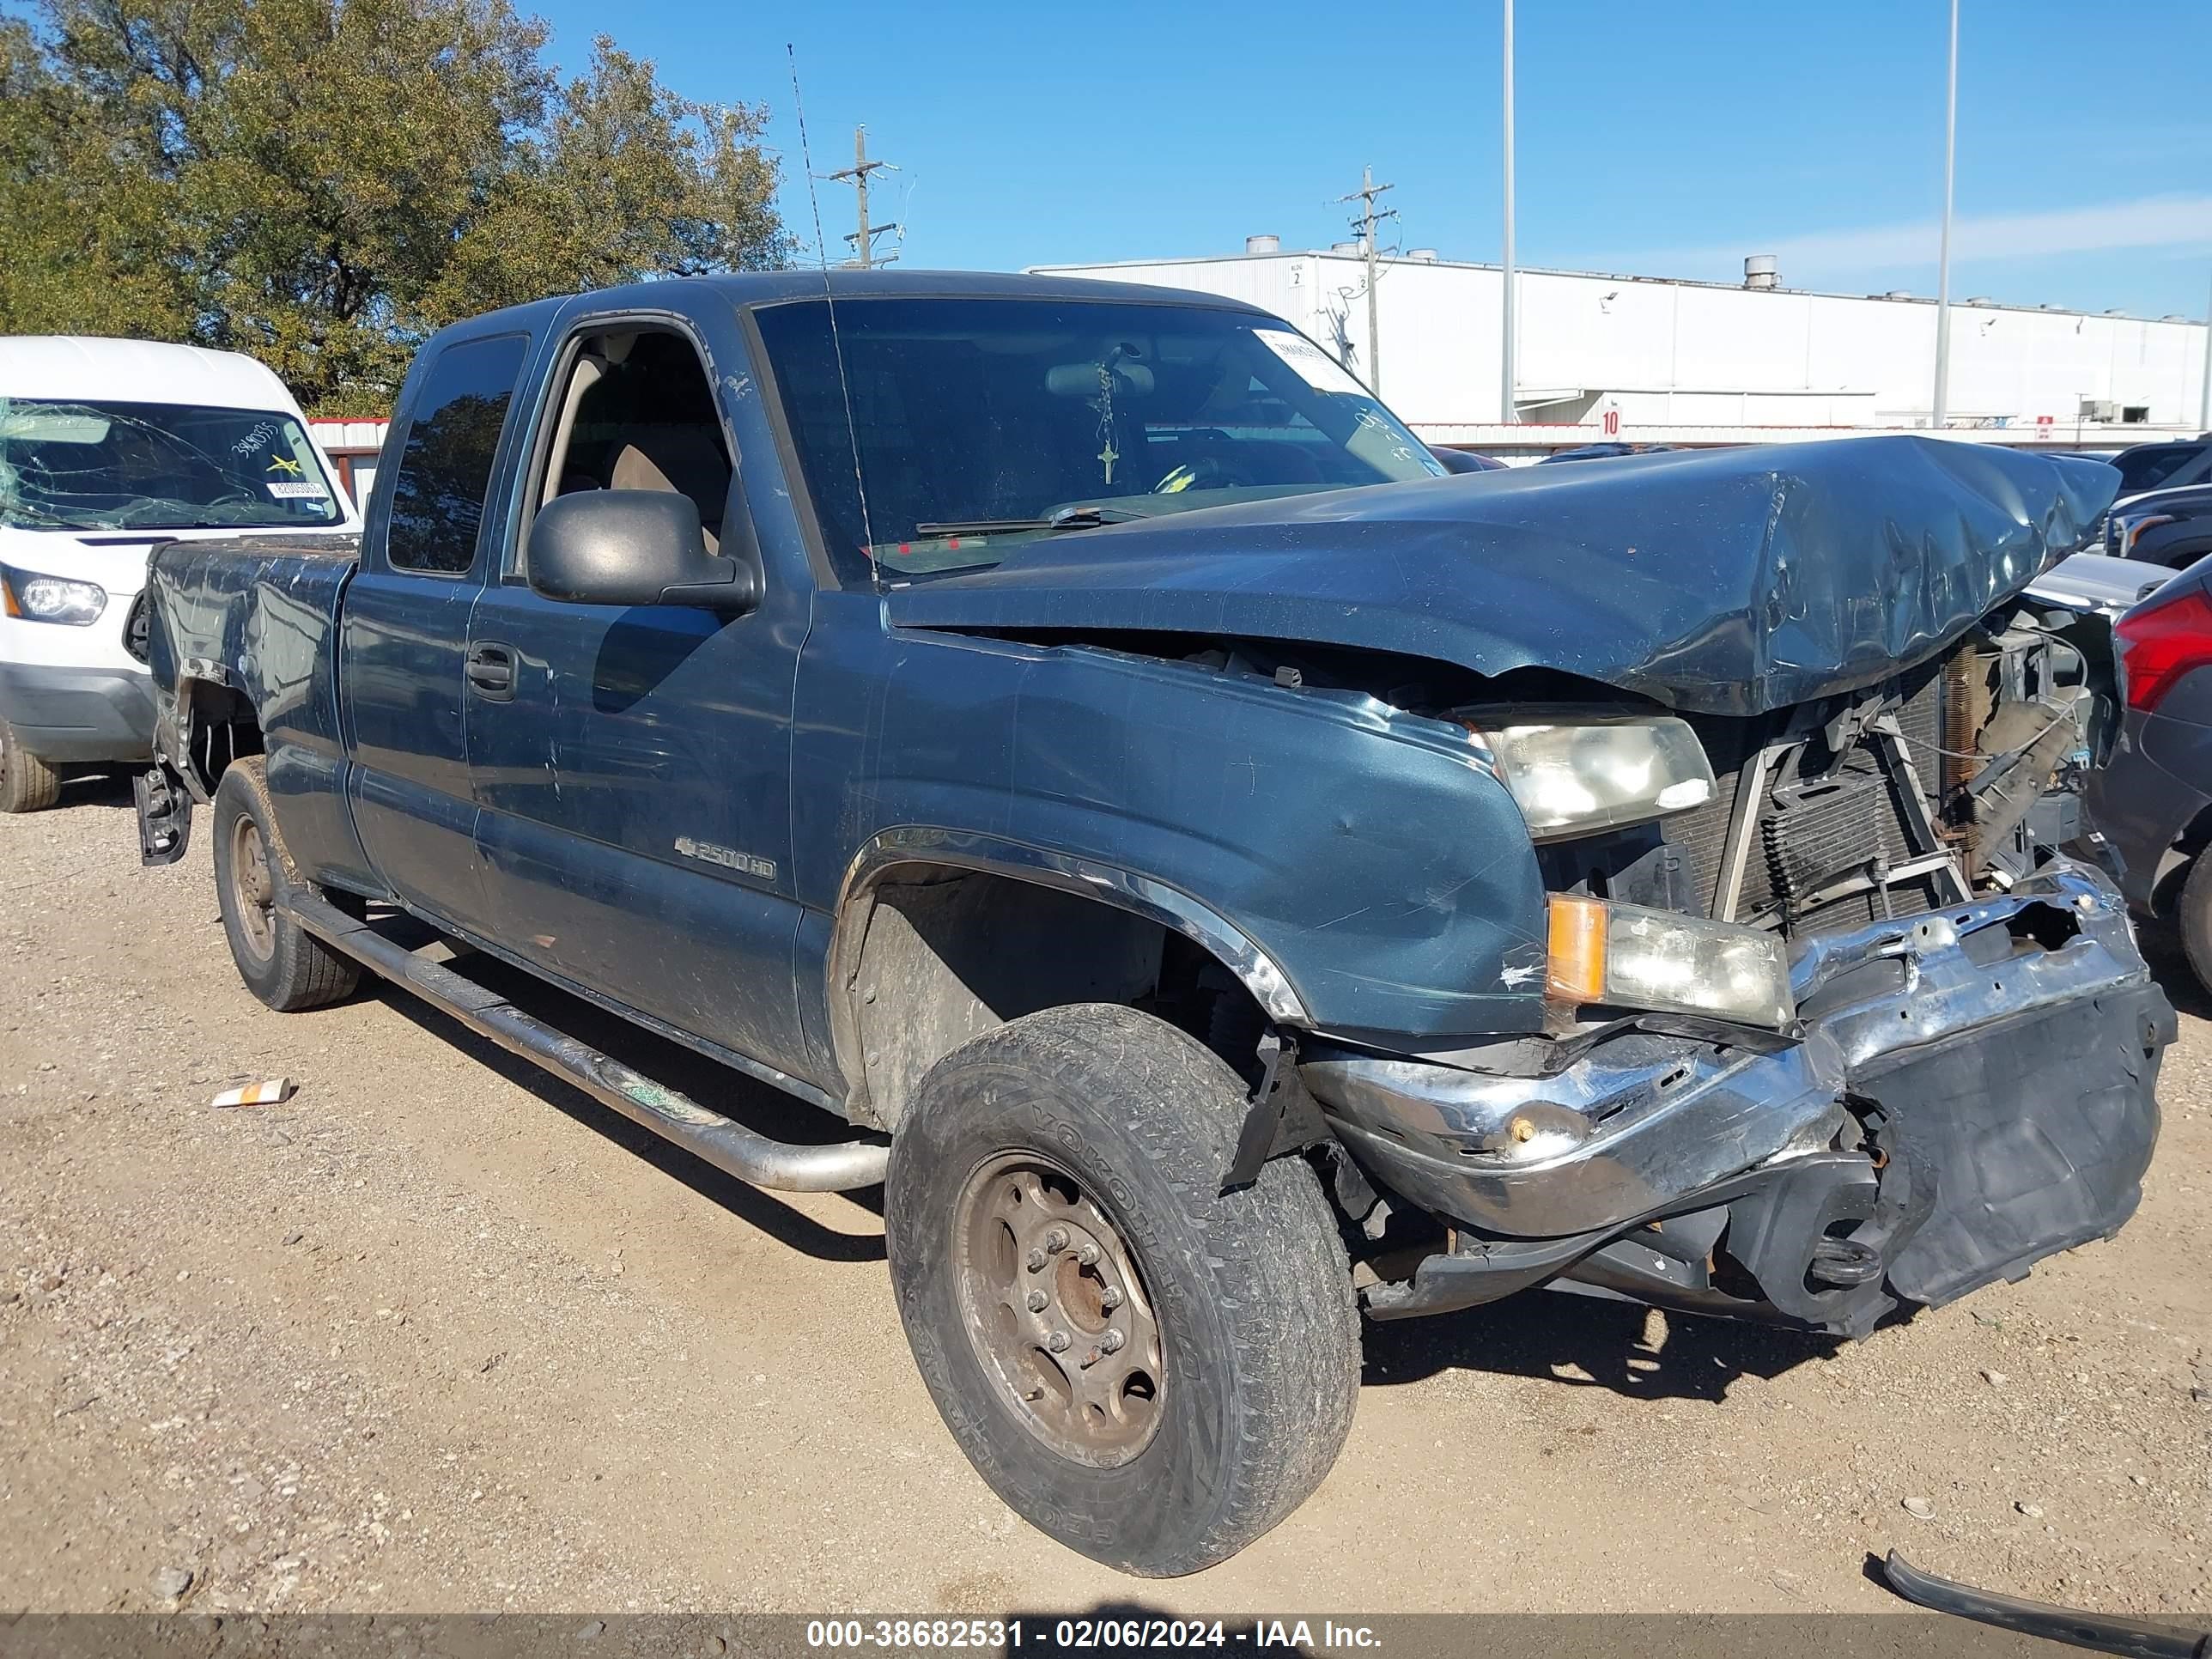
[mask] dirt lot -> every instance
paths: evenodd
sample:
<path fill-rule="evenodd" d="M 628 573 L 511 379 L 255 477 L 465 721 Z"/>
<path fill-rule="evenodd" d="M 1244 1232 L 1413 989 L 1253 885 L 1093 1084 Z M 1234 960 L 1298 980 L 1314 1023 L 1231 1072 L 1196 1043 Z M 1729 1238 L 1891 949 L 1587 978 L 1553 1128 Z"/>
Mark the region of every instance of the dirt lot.
<path fill-rule="evenodd" d="M 141 872 L 125 795 L 95 781 L 55 813 L 0 820 L 0 1608 L 143 1609 L 163 1569 L 191 1572 L 195 1609 L 778 1609 L 993 1613 L 1127 1599 L 1213 1613 L 1414 1609 L 1875 1610 L 1895 1605 L 1863 1576 L 1867 1553 L 1899 1546 L 1923 1565 L 2008 1591 L 2147 1613 L 2212 1608 L 2211 1026 L 2191 995 L 2167 1066 L 2166 1133 L 2140 1216 L 2119 1238 L 1851 1348 L 1540 1293 L 1468 1316 L 1372 1332 L 1357 1426 L 1336 1471 L 1301 1512 L 1237 1559 L 1195 1579 L 1140 1586 L 1061 1550 L 1015 1520 L 956 1454 L 910 1365 L 887 1289 L 878 1215 L 848 1197 L 773 1199 L 729 1182 L 391 991 L 289 1018 L 264 1012 L 237 982 L 216 921 L 204 838 L 177 868 Z M 749 1085 L 694 1065 L 682 1080 L 787 1133 L 810 1115 Z M 216 1111 L 209 1102 L 228 1083 L 281 1074 L 301 1085 L 283 1107 Z M 572 1004 L 540 992 L 532 1006 L 580 1024 Z"/>

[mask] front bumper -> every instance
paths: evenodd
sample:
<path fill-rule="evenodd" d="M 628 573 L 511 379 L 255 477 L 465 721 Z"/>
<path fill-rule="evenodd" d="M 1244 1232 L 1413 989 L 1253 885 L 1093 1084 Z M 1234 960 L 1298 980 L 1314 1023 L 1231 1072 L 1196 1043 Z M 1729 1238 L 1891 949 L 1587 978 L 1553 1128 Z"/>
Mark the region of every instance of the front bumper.
<path fill-rule="evenodd" d="M 155 719 L 150 677 L 143 671 L 0 662 L 0 712 L 24 750 L 52 763 L 143 760 L 151 755 Z"/>
<path fill-rule="evenodd" d="M 1376 1182 L 1460 1227 L 1455 1253 L 1431 1260 L 1410 1284 L 1373 1287 L 1368 1304 L 1379 1317 L 1464 1305 L 1553 1278 L 1681 1306 L 1777 1316 L 1859 1334 L 1898 1301 L 1937 1305 L 2001 1277 L 2017 1278 L 2042 1256 L 2114 1232 L 2133 1212 L 2158 1127 L 2154 1084 L 2174 1017 L 2137 952 L 2119 895 L 2081 866 L 2056 866 L 2003 896 L 1805 942 L 1792 964 L 1802 1040 L 1747 1047 L 1648 1030 L 1620 1030 L 1547 1077 L 1506 1077 L 1346 1052 L 1310 1057 L 1301 1073 L 1339 1137 Z"/>

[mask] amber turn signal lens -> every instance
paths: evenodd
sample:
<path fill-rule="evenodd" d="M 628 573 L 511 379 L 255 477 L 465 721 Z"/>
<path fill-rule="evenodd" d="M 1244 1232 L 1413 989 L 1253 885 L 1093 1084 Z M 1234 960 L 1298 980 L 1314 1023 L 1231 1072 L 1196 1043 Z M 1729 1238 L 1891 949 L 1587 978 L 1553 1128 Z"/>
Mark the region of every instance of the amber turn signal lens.
<path fill-rule="evenodd" d="M 1607 928 L 1607 905 L 1601 901 L 1555 893 L 1549 898 L 1547 989 L 1553 997 L 1576 1004 L 1601 1001 L 1605 989 Z"/>

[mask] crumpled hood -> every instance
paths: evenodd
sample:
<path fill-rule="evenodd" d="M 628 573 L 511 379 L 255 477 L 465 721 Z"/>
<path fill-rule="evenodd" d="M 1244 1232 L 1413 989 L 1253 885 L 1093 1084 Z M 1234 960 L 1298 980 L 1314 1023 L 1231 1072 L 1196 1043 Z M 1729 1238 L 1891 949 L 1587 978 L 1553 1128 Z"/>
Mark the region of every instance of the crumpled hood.
<path fill-rule="evenodd" d="M 1489 677 L 1533 666 L 1577 674 L 1691 712 L 1745 715 L 1863 686 L 1930 657 L 2080 542 L 2112 499 L 2119 474 L 2100 462 L 1900 434 L 1531 467 L 1241 504 L 1054 537 L 1024 546 L 997 568 L 899 588 L 887 600 L 896 625 L 957 629 L 1170 632 L 1360 647 L 1450 662 Z"/>

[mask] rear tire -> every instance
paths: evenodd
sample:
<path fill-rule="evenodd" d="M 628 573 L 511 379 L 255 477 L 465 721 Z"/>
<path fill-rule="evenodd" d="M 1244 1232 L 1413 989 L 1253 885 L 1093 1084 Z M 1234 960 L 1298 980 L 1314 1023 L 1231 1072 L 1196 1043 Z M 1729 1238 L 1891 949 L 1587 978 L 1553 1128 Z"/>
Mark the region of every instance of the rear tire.
<path fill-rule="evenodd" d="M 350 994 L 359 983 L 360 968 L 302 929 L 286 910 L 285 901 L 293 891 L 313 892 L 286 854 L 270 810 L 264 760 L 258 756 L 235 760 L 223 773 L 214 799 L 214 864 L 220 913 L 234 963 L 244 982 L 264 1004 L 283 1012 L 325 1006 Z"/>
<path fill-rule="evenodd" d="M 2212 994 L 2212 848 L 2197 854 L 2185 879 L 2175 906 L 2175 918 L 2186 959 L 2200 987 Z"/>
<path fill-rule="evenodd" d="M 7 723 L 0 720 L 0 813 L 22 813 L 52 807 L 59 799 L 61 781 L 58 771 L 42 759 L 26 751 Z"/>
<path fill-rule="evenodd" d="M 1295 1156 L 1268 1163 L 1255 1184 L 1224 1196 L 1218 1190 L 1247 1109 L 1247 1093 L 1230 1068 L 1195 1039 L 1155 1018 L 1115 1005 L 1047 1009 L 989 1032 L 941 1060 L 922 1081 L 895 1132 L 887 1182 L 885 1218 L 890 1273 L 910 1346 L 942 1418 L 977 1470 L 1013 1510 L 1068 1547 L 1132 1574 L 1174 1577 L 1217 1564 L 1261 1536 L 1308 1497 L 1331 1467 L 1352 1423 L 1359 1379 L 1359 1322 L 1334 1214 L 1311 1167 Z"/>

